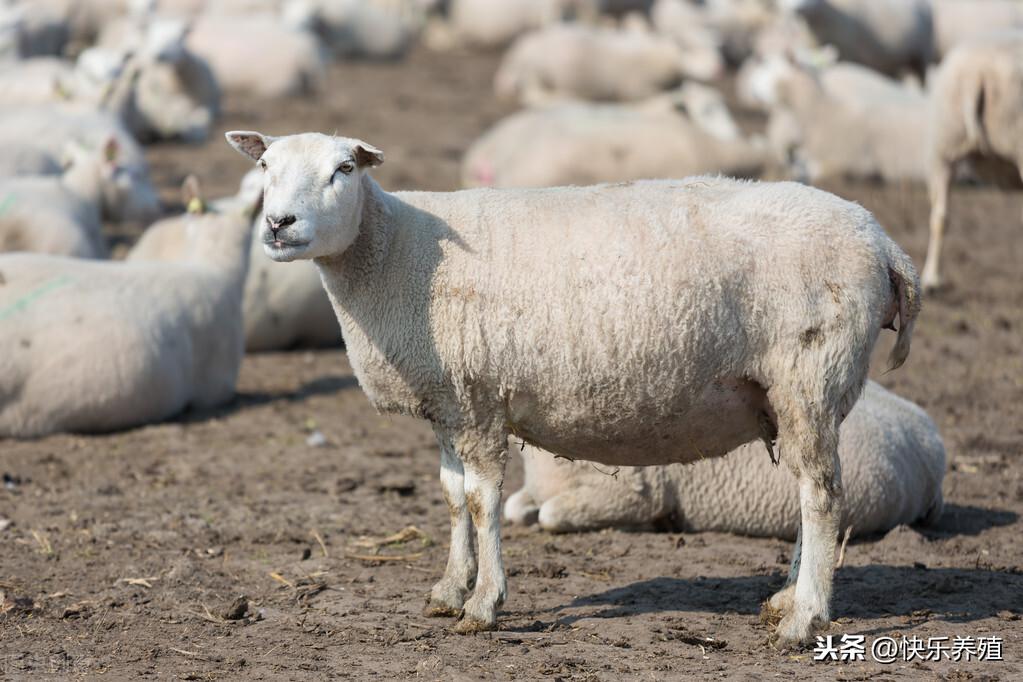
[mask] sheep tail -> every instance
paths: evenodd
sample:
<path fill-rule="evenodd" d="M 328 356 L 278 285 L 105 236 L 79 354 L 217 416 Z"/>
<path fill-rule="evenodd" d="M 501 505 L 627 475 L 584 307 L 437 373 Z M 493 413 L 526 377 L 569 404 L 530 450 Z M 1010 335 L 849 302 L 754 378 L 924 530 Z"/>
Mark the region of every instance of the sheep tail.
<path fill-rule="evenodd" d="M 984 150 L 988 149 L 986 132 L 984 128 L 984 121 L 985 113 L 990 104 L 989 99 L 991 94 L 985 86 L 983 74 L 976 74 L 976 79 L 965 88 L 962 104 L 963 123 L 969 144 L 977 149 Z"/>
<path fill-rule="evenodd" d="M 896 299 L 899 322 L 896 342 L 889 355 L 887 371 L 891 371 L 903 365 L 909 355 L 913 328 L 921 307 L 921 290 L 917 271 L 910 258 L 893 243 L 889 258 L 888 272 Z"/>

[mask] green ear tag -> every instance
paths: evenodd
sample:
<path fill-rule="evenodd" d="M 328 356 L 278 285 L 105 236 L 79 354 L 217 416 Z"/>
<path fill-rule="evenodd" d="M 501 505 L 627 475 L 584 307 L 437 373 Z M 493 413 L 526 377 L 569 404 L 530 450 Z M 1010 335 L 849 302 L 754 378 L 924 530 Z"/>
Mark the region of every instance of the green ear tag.
<path fill-rule="evenodd" d="M 197 197 L 193 197 L 187 204 L 186 211 L 191 214 L 203 214 L 205 211 L 205 206 L 203 200 Z"/>

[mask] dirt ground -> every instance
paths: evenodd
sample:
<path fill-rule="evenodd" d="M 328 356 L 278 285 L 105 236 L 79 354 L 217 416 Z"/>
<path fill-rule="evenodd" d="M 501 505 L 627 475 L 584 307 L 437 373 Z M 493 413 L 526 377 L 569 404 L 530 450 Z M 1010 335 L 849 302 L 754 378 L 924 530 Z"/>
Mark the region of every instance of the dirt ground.
<path fill-rule="evenodd" d="M 510 592 L 497 632 L 466 637 L 450 633 L 451 621 L 420 616 L 425 595 L 442 570 L 446 555 L 447 516 L 436 477 L 439 456 L 426 423 L 376 414 L 360 391 L 342 351 L 249 355 L 243 364 L 237 400 L 226 408 L 124 433 L 92 437 L 58 436 L 31 442 L 0 441 L 0 602 L 0 679 L 20 679 L 46 674 L 71 678 L 291 679 L 359 678 L 624 680 L 628 679 L 1023 679 L 1023 340 L 1021 196 L 977 187 L 955 190 L 946 266 L 953 290 L 927 299 L 907 366 L 878 380 L 924 406 L 940 425 L 950 454 L 945 515 L 935 528 L 898 528 L 886 536 L 851 543 L 836 580 L 833 633 L 919 637 L 1002 636 L 1004 662 L 813 663 L 808 653 L 782 654 L 766 646 L 768 631 L 758 620 L 759 603 L 782 584 L 791 548 L 786 542 L 721 535 L 618 531 L 556 536 L 529 529 L 504 529 Z M 254 128 L 273 133 L 319 130 L 361 137 L 385 150 L 388 160 L 376 175 L 385 188 L 455 189 L 459 156 L 476 135 L 507 110 L 489 94 L 495 57 L 418 54 L 402 65 L 336 65 L 325 99 L 267 104 L 229 98 L 221 129 Z M 231 192 L 248 164 L 222 142 L 219 131 L 205 148 L 159 147 L 150 152 L 156 178 L 169 202 L 186 172 L 198 172 L 212 196 Z M 927 208 L 923 188 L 834 185 L 828 188 L 871 208 L 898 242 L 922 264 Z M 358 541 L 394 533 L 412 525 L 424 534 L 375 550 Z M 522 475 L 514 456 L 505 489 L 515 491 Z M 323 448 L 306 444 L 315 430 L 327 437 Z M 399 559 L 371 561 L 374 550 Z"/>

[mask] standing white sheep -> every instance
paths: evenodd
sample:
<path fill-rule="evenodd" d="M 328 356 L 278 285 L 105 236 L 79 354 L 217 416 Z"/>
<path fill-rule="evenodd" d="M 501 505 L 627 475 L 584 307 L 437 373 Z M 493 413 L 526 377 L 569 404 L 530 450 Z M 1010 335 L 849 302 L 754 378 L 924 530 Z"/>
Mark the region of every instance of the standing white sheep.
<path fill-rule="evenodd" d="M 932 88 L 930 137 L 928 146 L 930 211 L 930 239 L 923 274 L 924 287 L 932 291 L 942 285 L 939 265 L 946 222 L 949 191 L 955 168 L 959 162 L 968 158 L 974 171 L 996 181 L 1018 184 L 1023 168 L 1023 57 L 1023 31 L 1013 31 L 987 35 L 964 43 L 952 51 L 942 63 Z"/>
<path fill-rule="evenodd" d="M 597 468 L 587 462 L 560 459 L 526 444 L 521 451 L 525 467 L 524 487 L 510 496 L 505 505 L 505 517 L 514 523 L 537 523 L 546 530 L 558 532 L 615 527 L 634 527 L 665 521 L 686 532 L 712 531 L 791 539 L 797 538 L 800 514 L 798 490 L 790 473 L 772 463 L 760 442 L 739 447 L 726 457 L 667 467 L 623 467 L 613 472 Z M 942 483 L 946 461 L 945 449 L 935 424 L 919 406 L 868 380 L 862 396 L 840 427 L 839 453 L 845 498 L 841 528 L 852 527 L 854 536 L 882 532 L 901 524 L 936 521 L 943 509 Z"/>
<path fill-rule="evenodd" d="M 243 350 L 241 298 L 248 260 L 252 207 L 247 212 L 220 216 L 196 216 L 191 221 L 187 257 L 177 263 L 135 263 L 92 261 L 31 254 L 0 254 L 0 346 L 6 350 L 0 357 L 0 437 L 33 437 L 61 431 L 98 432 L 132 427 L 169 418 L 189 405 L 207 409 L 232 399 Z"/>
<path fill-rule="evenodd" d="M 877 335 L 899 317 L 899 335 L 888 361 L 893 368 L 905 362 L 918 309 L 919 287 L 913 265 L 865 209 L 814 188 L 789 183 L 759 184 L 710 177 L 556 189 L 385 193 L 366 172 L 383 161 L 382 152 L 358 140 L 309 133 L 278 138 L 242 131 L 227 133 L 228 141 L 264 169 L 265 250 L 275 260 L 314 259 L 335 308 L 355 375 L 377 409 L 429 419 L 441 446 L 441 481 L 453 526 L 446 574 L 433 588 L 428 609 L 435 614 L 462 613 L 457 632 L 493 629 L 507 589 L 500 548 L 500 502 L 509 435 L 559 454 L 621 465 L 666 464 L 720 456 L 748 441 L 775 436 L 799 480 L 803 540 L 798 581 L 775 597 L 773 607 L 786 612 L 775 633 L 782 644 L 810 641 L 828 623 L 842 491 L 837 451 L 839 425 L 860 395 Z M 476 528 L 478 563 L 470 534 Z"/>

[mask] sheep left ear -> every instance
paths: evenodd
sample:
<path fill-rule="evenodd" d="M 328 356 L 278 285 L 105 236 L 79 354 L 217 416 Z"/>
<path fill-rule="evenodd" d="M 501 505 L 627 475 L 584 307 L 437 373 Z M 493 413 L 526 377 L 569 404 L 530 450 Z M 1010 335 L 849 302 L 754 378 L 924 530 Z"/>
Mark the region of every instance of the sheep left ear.
<path fill-rule="evenodd" d="M 257 161 L 262 157 L 266 150 L 273 142 L 276 138 L 259 133 L 255 131 L 230 131 L 224 134 L 229 144 L 241 153 Z"/>
<path fill-rule="evenodd" d="M 382 164 L 384 160 L 384 155 L 382 151 L 370 145 L 361 142 L 353 148 L 354 157 L 357 165 L 361 168 L 378 166 Z"/>

